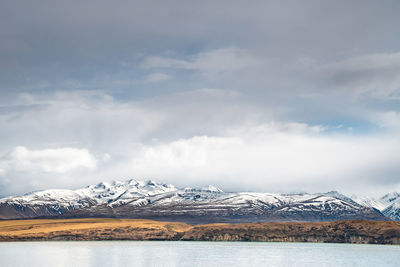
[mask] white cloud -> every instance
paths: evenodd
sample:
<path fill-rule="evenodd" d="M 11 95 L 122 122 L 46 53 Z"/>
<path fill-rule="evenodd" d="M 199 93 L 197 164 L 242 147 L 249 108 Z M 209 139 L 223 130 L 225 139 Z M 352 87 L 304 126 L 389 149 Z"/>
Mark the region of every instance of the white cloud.
<path fill-rule="evenodd" d="M 87 149 L 67 148 L 48 149 L 38 150 L 30 150 L 22 146 L 16 147 L 1 160 L 1 164 L 9 171 L 36 172 L 63 173 L 79 168 L 96 169 L 96 160 L 94 156 L 90 154 Z"/>
<path fill-rule="evenodd" d="M 390 130 L 397 129 L 395 130 L 400 130 L 400 113 L 393 111 L 387 111 L 383 112 L 375 112 L 370 114 L 370 117 L 371 121 L 381 128 Z"/>
<path fill-rule="evenodd" d="M 245 96 L 234 91 L 215 89 L 202 89 L 136 101 L 118 101 L 104 93 L 82 92 L 59 92 L 52 95 L 24 94 L 18 105 L 45 105 L 40 109 L 32 109 L 4 114 L 0 118 L 3 140 L 2 153 L 10 152 L 1 159 L 0 169 L 4 170 L 0 180 L 0 194 L 23 193 L 31 190 L 55 187 L 62 188 L 75 188 L 102 180 L 135 178 L 142 179 L 150 178 L 183 186 L 214 184 L 226 190 L 287 191 L 297 190 L 318 191 L 337 189 L 344 192 L 375 192 L 378 187 L 391 190 L 398 184 L 399 140 L 398 113 L 392 112 L 375 115 L 375 123 L 382 122 L 385 133 L 370 133 L 360 136 L 356 129 L 351 134 L 344 129 L 353 126 L 347 123 L 335 131 L 344 135 L 332 134 L 332 126 L 287 121 L 271 116 L 269 108 L 243 101 Z M 35 150 L 30 148 L 39 146 L 53 149 Z M 22 142 L 26 147 L 14 148 Z"/>
<path fill-rule="evenodd" d="M 229 147 L 242 144 L 241 140 L 237 138 L 230 138 L 199 136 L 191 138 L 178 140 L 167 144 L 158 145 L 150 147 L 144 147 L 138 157 L 133 160 L 133 165 L 138 168 L 144 170 L 150 169 L 156 165 L 160 169 L 177 169 L 189 167 L 202 167 L 207 165 L 208 158 L 210 153 Z"/>
<path fill-rule="evenodd" d="M 397 149 L 400 145 L 400 141 L 392 136 L 362 137 L 328 136 L 322 135 L 312 127 L 305 125 L 280 124 L 280 125 L 266 125 L 250 129 L 237 130 L 234 136 L 230 135 L 222 137 L 196 136 L 159 145 L 144 146 L 140 152 L 135 155 L 130 172 L 140 177 L 159 177 L 165 180 L 185 185 L 196 184 L 215 184 L 227 190 L 280 191 L 284 192 L 298 190 L 312 191 L 339 190 L 346 193 L 363 192 L 370 190 L 378 184 L 387 184 L 393 187 L 400 186 L 396 175 L 400 169 L 398 165 L 400 158 L 400 153 Z"/>
<path fill-rule="evenodd" d="M 103 161 L 106 162 L 110 161 L 111 157 L 110 154 L 106 153 L 105 153 L 102 158 Z"/>

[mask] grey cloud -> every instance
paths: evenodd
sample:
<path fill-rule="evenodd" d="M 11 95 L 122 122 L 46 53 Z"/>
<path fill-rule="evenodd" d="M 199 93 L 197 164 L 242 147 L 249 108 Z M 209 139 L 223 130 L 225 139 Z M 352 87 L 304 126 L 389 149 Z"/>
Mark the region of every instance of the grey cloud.
<path fill-rule="evenodd" d="M 162 73 L 152 73 L 147 76 L 146 76 L 145 80 L 149 82 L 159 82 L 164 81 L 172 78 L 170 77 L 172 76 Z"/>
<path fill-rule="evenodd" d="M 204 52 L 191 56 L 191 58 L 187 60 L 181 60 L 172 58 L 160 57 L 152 57 L 146 58 L 142 64 L 143 68 L 166 68 L 170 67 L 175 68 L 179 68 L 193 70 L 198 70 L 206 73 L 209 72 L 213 72 L 217 74 L 227 71 L 234 71 L 260 64 L 248 51 L 231 47 L 218 49 Z"/>
<path fill-rule="evenodd" d="M 30 104 L 26 105 L 8 105 L 0 106 L 0 115 L 12 114 L 19 113 L 36 110 L 44 109 L 49 106 L 45 104 Z"/>
<path fill-rule="evenodd" d="M 399 5 L 397 1 L 388 1 L 384 4 L 379 4 L 374 1 L 307 1 L 303 2 L 293 1 L 257 1 L 250 4 L 246 1 L 188 1 L 145 1 L 124 1 L 117 3 L 106 1 L 83 1 L 56 2 L 52 1 L 17 1 L 3 1 L 0 16 L 0 30 L 2 42 L 0 67 L 2 83 L 1 90 L 13 90 L 32 84 L 46 82 L 53 85 L 49 88 L 57 88 L 61 80 L 76 79 L 84 83 L 92 79 L 106 75 L 117 75 L 125 70 L 119 63 L 128 61 L 131 66 L 137 66 L 141 61 L 141 55 L 153 56 L 171 50 L 187 56 L 230 46 L 248 49 L 261 61 L 272 60 L 286 66 L 292 65 L 292 59 L 301 56 L 313 56 L 324 61 L 346 56 L 365 53 L 371 50 L 384 50 L 397 49 L 399 42 L 398 15 Z M 285 68 L 279 71 L 283 77 L 287 71 Z M 274 86 L 274 84 L 261 85 Z"/>
<path fill-rule="evenodd" d="M 392 53 L 388 54 L 375 54 L 359 56 L 342 61 L 316 67 L 320 70 L 316 74 L 324 79 L 322 82 L 334 89 L 341 89 L 355 94 L 358 96 L 364 93 L 379 97 L 399 97 L 400 83 L 400 53 Z"/>

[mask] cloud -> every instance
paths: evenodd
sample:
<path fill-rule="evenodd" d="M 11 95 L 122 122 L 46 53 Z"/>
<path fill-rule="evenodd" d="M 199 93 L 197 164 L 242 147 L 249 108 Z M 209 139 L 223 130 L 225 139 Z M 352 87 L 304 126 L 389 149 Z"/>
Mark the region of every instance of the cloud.
<path fill-rule="evenodd" d="M 7 172 L 13 171 L 26 172 L 36 172 L 59 173 L 64 173 L 79 168 L 95 169 L 97 164 L 94 156 L 90 154 L 87 149 L 67 148 L 46 149 L 40 150 L 30 150 L 23 146 L 16 147 L 9 153 L 2 158 L 0 164 L 4 167 Z"/>
<path fill-rule="evenodd" d="M 145 80 L 148 82 L 154 82 L 154 83 L 162 81 L 168 80 L 172 77 L 168 75 L 163 73 L 151 73 L 145 77 Z"/>
<path fill-rule="evenodd" d="M 111 158 L 110 154 L 106 153 L 105 153 L 102 158 L 103 161 L 106 162 L 107 162 L 111 160 Z"/>
<path fill-rule="evenodd" d="M 29 147 L 83 147 L 100 154 L 108 153 L 113 154 L 109 150 L 125 150 L 133 143 L 139 142 L 163 124 L 165 115 L 159 110 L 139 101 L 132 101 L 122 102 L 114 100 L 110 95 L 101 91 L 56 91 L 49 93 L 24 93 L 13 100 L 21 106 L 39 104 L 44 108 L 10 112 L 0 117 L 0 124 L 5 127 L 1 137 L 8 140 L 0 153 L 6 153 L 22 143 Z M 25 134 L 28 128 L 29 135 Z"/>
<path fill-rule="evenodd" d="M 31 105 L 27 104 L 29 105 L 8 105 L 0 106 L 0 114 L 18 113 L 22 113 L 31 110 L 44 109 L 48 106 L 44 105 L 36 104 Z"/>
<path fill-rule="evenodd" d="M 174 58 L 153 56 L 145 58 L 142 64 L 142 67 L 151 69 L 156 68 L 173 68 L 191 70 L 197 71 L 206 76 L 213 77 L 216 75 L 237 71 L 245 68 L 249 68 L 262 64 L 256 58 L 252 56 L 250 52 L 245 50 L 232 47 L 223 48 L 202 52 L 192 56 L 187 59 L 178 59 Z"/>
<path fill-rule="evenodd" d="M 49 187 L 74 188 L 103 179 L 131 177 L 161 179 L 181 185 L 185 183 L 214 183 L 227 189 L 240 190 L 245 187 L 267 191 L 301 187 L 305 190 L 330 190 L 342 185 L 350 191 L 357 190 L 364 184 L 374 193 L 379 186 L 391 190 L 396 177 L 397 141 L 400 135 L 399 110 L 399 54 L 400 18 L 398 14 L 400 2 L 392 1 L 384 5 L 374 1 L 257 1 L 249 5 L 248 1 L 201 1 L 186 3 L 179 1 L 127 1 L 117 4 L 110 1 L 78 1 L 73 4 L 42 0 L 38 2 L 3 0 L 0 15 L 0 155 L 8 154 L 0 166 L 0 194 L 4 195 Z M 96 160 L 95 168 L 79 167 L 70 169 L 53 159 L 11 158 L 11 152 L 23 143 L 31 158 L 38 151 L 63 148 L 86 149 Z"/>
<path fill-rule="evenodd" d="M 240 139 L 234 138 L 211 137 L 203 136 L 196 136 L 192 138 L 174 141 L 170 143 L 143 148 L 138 158 L 133 160 L 133 165 L 140 169 L 149 169 L 152 165 L 156 164 L 160 170 L 173 169 L 177 169 L 189 167 L 204 167 L 207 163 L 210 152 L 223 149 L 232 145 L 238 145 L 242 143 Z"/>
<path fill-rule="evenodd" d="M 396 131 L 394 132 L 399 132 L 400 130 L 400 113 L 392 110 L 388 110 L 390 111 L 383 111 L 371 113 L 369 116 L 371 121 L 381 129 L 384 130 L 391 132 Z"/>
<path fill-rule="evenodd" d="M 309 87 L 297 81 L 290 71 L 293 59 L 302 56 L 315 57 L 317 61 L 328 59 L 332 61 L 364 53 L 396 51 L 398 44 L 396 37 L 399 33 L 398 3 L 394 1 L 384 5 L 371 1 L 361 3 L 340 1 L 333 3 L 311 0 L 304 4 L 293 1 L 282 3 L 270 1 L 257 1 L 251 5 L 244 1 L 238 1 L 233 4 L 229 1 L 205 1 L 183 4 L 178 1 L 150 3 L 127 1 L 118 5 L 105 1 L 98 1 L 95 6 L 89 1 L 81 2 L 77 1 L 74 5 L 62 4 L 47 0 L 41 0 L 34 5 L 29 1 L 17 1 L 3 0 L 0 20 L 2 41 L 0 45 L 0 90 L 8 91 L 70 89 L 81 86 L 88 89 L 101 88 L 118 89 L 118 83 L 113 84 L 101 78 L 110 76 L 127 88 L 127 95 L 135 95 L 138 90 L 129 78 L 143 77 L 143 71 L 138 64 L 143 57 L 147 57 L 149 65 L 184 69 L 208 74 L 242 70 L 259 62 L 274 62 L 272 68 L 259 70 L 255 83 L 260 91 L 275 88 L 286 79 L 303 88 Z M 241 80 L 246 85 L 251 84 L 255 77 L 241 74 L 235 81 Z M 175 56 L 162 56 L 166 51 L 176 51 Z M 262 80 L 263 76 L 280 77 L 275 80 Z M 197 88 L 211 86 L 201 82 L 196 84 Z M 66 86 L 63 81 L 75 81 Z M 250 86 L 243 86 L 243 90 L 248 90 Z"/>
<path fill-rule="evenodd" d="M 400 95 L 400 53 L 381 53 L 377 54 L 369 54 L 350 58 L 340 61 L 315 67 L 318 68 L 317 75 L 321 77 L 323 82 L 335 90 L 345 90 L 358 96 L 363 94 L 367 94 L 375 97 L 386 98 L 392 98 L 399 99 Z"/>
<path fill-rule="evenodd" d="M 249 101 L 244 94 L 236 91 L 211 88 L 205 88 L 132 101 L 119 100 L 102 91 L 57 91 L 50 93 L 24 93 L 13 103 L 19 107 L 42 104 L 41 108 L 12 110 L 0 116 L 3 140 L 7 140 L 0 153 L 6 153 L 0 166 L 3 171 L 0 194 L 16 193 L 49 187 L 74 188 L 102 180 L 135 178 L 142 179 L 150 178 L 183 186 L 214 184 L 227 190 L 292 191 L 296 190 L 313 191 L 338 190 L 352 193 L 378 187 L 383 191 L 397 186 L 399 154 L 396 148 L 400 146 L 398 139 L 400 128 L 398 112 L 378 112 L 367 115 L 380 131 L 363 134 L 347 131 L 348 126 L 356 129 L 357 125 L 337 123 L 331 125 L 302 122 L 281 117 L 276 109 L 262 103 L 258 104 Z M 35 150 L 30 147 L 43 147 L 47 149 Z M 23 142 L 26 147 L 17 147 Z"/>
<path fill-rule="evenodd" d="M 399 187 L 397 174 L 400 170 L 398 163 L 400 159 L 400 153 L 397 148 L 400 144 L 396 136 L 386 137 L 385 142 L 383 137 L 370 137 L 328 136 L 315 132 L 314 127 L 305 125 L 295 126 L 282 124 L 266 125 L 252 129 L 248 128 L 236 131 L 235 135 L 230 135 L 222 137 L 198 136 L 158 145 L 145 146 L 133 158 L 131 172 L 142 177 L 156 177 L 183 185 L 189 185 L 193 184 L 202 185 L 209 183 L 218 185 L 226 190 L 279 191 L 284 192 L 300 190 L 310 191 L 338 190 L 352 194 L 368 191 L 375 187 L 378 191 L 383 184 L 390 187 Z"/>

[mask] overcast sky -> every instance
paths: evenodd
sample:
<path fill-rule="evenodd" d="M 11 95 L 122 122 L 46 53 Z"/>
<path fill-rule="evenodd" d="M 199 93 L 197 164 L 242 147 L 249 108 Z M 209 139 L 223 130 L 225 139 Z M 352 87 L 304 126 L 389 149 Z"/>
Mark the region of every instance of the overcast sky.
<path fill-rule="evenodd" d="M 53 188 L 76 188 L 101 181 L 135 179 L 150 179 L 182 186 L 203 186 L 212 184 L 226 191 L 292 192 L 297 191 L 319 192 L 337 190 L 349 195 L 378 195 L 400 189 L 400 4 L 398 0 L 371 1 L 150 1 L 29 1 L 1 0 L 0 5 L 0 196 L 19 194 L 34 190 Z"/>

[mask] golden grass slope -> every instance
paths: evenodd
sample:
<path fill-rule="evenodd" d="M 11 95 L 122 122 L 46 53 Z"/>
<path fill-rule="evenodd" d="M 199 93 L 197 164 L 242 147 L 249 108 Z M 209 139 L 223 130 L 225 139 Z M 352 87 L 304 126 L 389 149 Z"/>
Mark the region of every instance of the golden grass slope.
<path fill-rule="evenodd" d="M 12 220 L 0 221 L 0 241 L 23 240 L 108 240 L 112 239 L 149 240 L 164 240 L 169 239 L 173 240 L 175 236 L 182 236 L 179 234 L 192 227 L 186 223 L 172 222 L 162 222 L 149 220 L 131 219 L 92 218 L 88 219 L 44 219 L 22 220 Z"/>
<path fill-rule="evenodd" d="M 284 222 L 246 223 L 230 224 L 226 223 L 220 224 L 190 225 L 185 223 L 132 219 L 92 218 L 88 219 L 45 219 L 23 220 L 12 220 L 0 221 L 0 241 L 62 240 L 188 240 L 211 241 L 257 241 L 290 242 L 318 242 L 345 243 L 400 244 L 400 222 L 386 221 L 382 222 L 354 220 L 350 221 L 320 222 Z"/>

